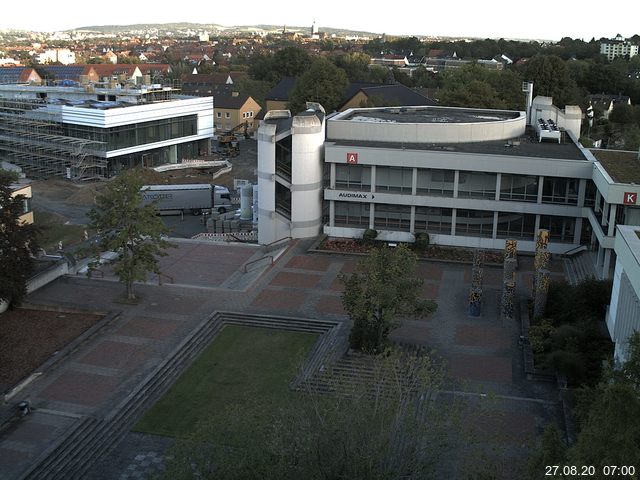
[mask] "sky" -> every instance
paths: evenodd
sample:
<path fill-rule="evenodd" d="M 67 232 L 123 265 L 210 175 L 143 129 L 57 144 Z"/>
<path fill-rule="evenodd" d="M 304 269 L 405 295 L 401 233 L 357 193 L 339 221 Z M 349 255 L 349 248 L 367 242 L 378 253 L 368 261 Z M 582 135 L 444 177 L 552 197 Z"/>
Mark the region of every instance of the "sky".
<path fill-rule="evenodd" d="M 227 26 L 263 24 L 309 26 L 315 20 L 321 32 L 323 27 L 339 28 L 397 35 L 463 36 L 467 37 L 541 39 L 556 40 L 566 36 L 588 40 L 592 38 L 613 37 L 617 34 L 628 37 L 640 32 L 640 24 L 637 20 L 640 7 L 637 0 L 619 0 L 608 14 L 601 0 L 522 1 L 514 0 L 461 0 L 455 2 L 439 0 L 406 1 L 399 4 L 391 2 L 361 2 L 345 0 L 325 0 L 313 2 L 294 0 L 244 0 L 240 3 L 193 0 L 183 3 L 161 1 L 107 2 L 32 0 L 25 3 L 5 0 L 0 8 L 0 29 L 9 28 L 44 31 L 66 30 L 92 25 L 124 25 L 142 23 L 164 23 L 179 22 L 214 23 Z"/>

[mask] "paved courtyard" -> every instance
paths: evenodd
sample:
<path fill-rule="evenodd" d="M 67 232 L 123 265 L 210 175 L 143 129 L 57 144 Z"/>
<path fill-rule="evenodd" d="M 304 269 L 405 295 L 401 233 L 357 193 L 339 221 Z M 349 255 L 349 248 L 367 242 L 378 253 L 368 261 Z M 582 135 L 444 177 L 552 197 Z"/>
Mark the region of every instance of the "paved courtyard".
<path fill-rule="evenodd" d="M 0 433 L 0 479 L 15 479 L 49 447 L 85 415 L 102 419 L 198 325 L 215 311 L 225 311 L 294 316 L 348 321 L 341 304 L 342 284 L 338 275 L 353 272 L 358 257 L 307 253 L 311 241 L 296 241 L 279 255 L 272 266 L 266 263 L 245 273 L 244 265 L 265 256 L 257 247 L 183 241 L 162 260 L 163 271 L 173 280 L 159 285 L 157 277 L 134 287 L 143 299 L 136 305 L 117 303 L 124 289 L 106 268 L 104 278 L 75 276 L 61 278 L 27 297 L 30 304 L 119 314 L 92 337 L 19 393 L 20 399 L 29 399 L 35 408 L 32 414 Z M 436 350 L 448 362 L 451 378 L 446 384 L 447 394 L 470 399 L 467 414 L 471 420 L 479 443 L 502 458 L 524 458 L 545 424 L 558 419 L 557 394 L 549 385 L 530 382 L 524 378 L 521 352 L 518 346 L 519 321 L 504 322 L 498 314 L 501 269 L 486 268 L 482 316 L 474 318 L 467 314 L 467 295 L 471 280 L 471 265 L 419 262 L 418 273 L 425 281 L 423 295 L 438 302 L 438 310 L 427 319 L 407 319 L 391 334 L 394 341 L 422 345 Z M 130 433 L 110 455 L 92 468 L 88 479 L 147 478 L 162 467 L 161 457 L 171 440 Z M 526 295 L 533 266 L 524 258 L 517 273 L 519 294 Z"/>

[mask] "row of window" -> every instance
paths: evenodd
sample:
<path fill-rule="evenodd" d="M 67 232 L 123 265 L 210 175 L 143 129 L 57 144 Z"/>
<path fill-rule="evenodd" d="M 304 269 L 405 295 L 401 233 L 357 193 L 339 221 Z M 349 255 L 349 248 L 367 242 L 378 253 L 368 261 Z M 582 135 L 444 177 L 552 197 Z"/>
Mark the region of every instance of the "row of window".
<path fill-rule="evenodd" d="M 253 118 L 255 112 L 251 111 L 247 111 L 249 112 L 243 112 L 242 114 L 242 118 Z M 228 119 L 232 117 L 231 116 L 230 112 L 224 112 L 225 114 L 224 118 Z M 222 118 L 222 112 L 219 111 L 215 113 L 217 118 Z"/>
<path fill-rule="evenodd" d="M 463 198 L 496 199 L 497 173 L 458 171 L 458 197 Z M 501 174 L 499 199 L 536 203 L 538 198 L 539 177 L 530 175 Z M 417 195 L 433 195 L 453 197 L 455 180 L 455 170 L 417 169 L 416 190 Z M 414 168 L 377 166 L 375 177 L 375 192 L 381 192 L 411 194 Z M 578 179 L 555 177 L 544 177 L 542 196 L 542 203 L 578 205 Z M 341 189 L 371 191 L 371 181 L 372 167 L 363 165 L 336 165 L 335 187 Z"/>
<path fill-rule="evenodd" d="M 452 233 L 453 208 L 415 207 L 414 232 L 422 231 L 450 235 L 493 238 L 494 212 L 489 211 L 456 209 L 455 231 Z M 536 215 L 518 213 L 498 212 L 496 231 L 496 238 L 512 238 L 530 240 L 534 239 Z M 411 207 L 404 205 L 374 204 L 373 228 L 378 229 L 410 232 Z M 367 203 L 345 202 L 335 201 L 334 225 L 341 227 L 368 228 L 370 215 L 371 204 Z M 552 240 L 564 243 L 573 243 L 576 218 L 545 215 L 540 215 L 540 228 L 548 229 Z"/>
<path fill-rule="evenodd" d="M 103 143 L 98 147 L 89 147 L 88 150 L 109 151 L 189 136 L 197 135 L 197 115 L 187 115 L 189 116 L 176 117 L 125 125 L 117 127 L 105 128 L 90 127 L 70 124 L 64 124 L 60 127 L 64 130 L 63 135 L 79 139 L 90 140 Z"/>

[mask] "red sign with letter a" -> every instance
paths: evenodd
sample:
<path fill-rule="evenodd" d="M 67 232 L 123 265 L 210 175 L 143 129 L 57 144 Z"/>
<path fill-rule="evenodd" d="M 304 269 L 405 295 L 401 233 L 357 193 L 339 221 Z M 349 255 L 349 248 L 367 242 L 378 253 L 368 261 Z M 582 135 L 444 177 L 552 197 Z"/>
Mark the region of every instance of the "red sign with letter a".
<path fill-rule="evenodd" d="M 357 164 L 358 162 L 358 153 L 347 153 L 347 164 Z"/>
<path fill-rule="evenodd" d="M 637 201 L 637 198 L 638 194 L 633 192 L 625 192 L 624 194 L 624 198 L 623 203 L 626 205 L 636 205 Z"/>

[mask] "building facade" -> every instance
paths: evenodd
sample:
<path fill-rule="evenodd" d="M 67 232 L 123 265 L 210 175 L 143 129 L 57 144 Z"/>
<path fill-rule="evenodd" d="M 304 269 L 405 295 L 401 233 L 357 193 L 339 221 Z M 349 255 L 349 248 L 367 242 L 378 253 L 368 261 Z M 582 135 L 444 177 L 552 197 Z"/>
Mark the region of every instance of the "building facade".
<path fill-rule="evenodd" d="M 261 109 L 260 105 L 250 96 L 245 94 L 241 95 L 237 91 L 227 95 L 214 95 L 214 119 L 216 129 L 220 131 L 228 131 L 242 124 L 246 125 L 248 132 L 253 132 L 255 119 Z"/>
<path fill-rule="evenodd" d="M 640 182 L 630 177 L 613 178 L 610 164 L 598 159 L 600 152 L 587 150 L 579 144 L 581 109 L 571 106 L 559 111 L 547 97 L 537 97 L 531 104 L 528 115 L 524 112 L 438 107 L 367 108 L 353 109 L 333 115 L 325 120 L 326 138 L 314 156 L 307 154 L 304 168 L 311 169 L 309 157 L 320 158 L 323 165 L 322 196 L 315 197 L 317 217 L 305 218 L 306 222 L 321 224 L 324 234 L 333 237 L 361 238 L 366 229 L 376 229 L 380 240 L 413 242 L 417 233 L 428 232 L 433 243 L 440 245 L 502 249 L 506 238 L 518 239 L 520 251 L 535 252 L 535 237 L 539 228 L 549 229 L 551 237 L 549 252 L 559 254 L 581 248 L 593 251 L 598 276 L 608 277 L 615 262 L 614 244 L 616 224 L 640 223 Z M 261 207 L 273 194 L 273 188 L 263 193 L 262 186 L 270 182 L 278 188 L 274 197 L 291 201 L 288 210 L 295 211 L 294 192 L 312 190 L 319 180 L 306 179 L 300 186 L 286 171 L 299 163 L 292 145 L 296 144 L 297 132 L 293 125 L 299 116 L 278 118 L 273 117 L 260 128 L 259 139 L 273 143 L 274 157 L 272 164 L 260 167 L 264 150 L 259 150 L 259 199 Z M 287 221 L 293 226 L 294 218 L 286 214 L 286 209 L 274 209 L 268 213 L 286 226 L 277 231 L 279 238 L 285 235 Z M 261 244 L 276 240 L 271 233 L 261 231 Z"/>
<path fill-rule="evenodd" d="M 639 47 L 637 44 L 633 44 L 619 36 L 615 39 L 600 43 L 600 53 L 607 56 L 608 60 L 611 61 L 617 57 L 622 57 L 629 58 L 638 55 Z"/>
<path fill-rule="evenodd" d="M 635 226 L 620 225 L 615 240 L 615 250 L 617 257 L 613 282 L 611 301 L 607 312 L 606 321 L 611 338 L 615 344 L 614 357 L 616 361 L 622 363 L 628 359 L 628 337 L 636 331 L 640 331 L 640 226 Z"/>
<path fill-rule="evenodd" d="M 57 87 L 13 85 L 0 85 L 0 159 L 18 165 L 32 178 L 58 176 L 70 178 L 109 177 L 124 168 L 139 166 L 155 166 L 167 163 L 179 163 L 182 159 L 195 158 L 210 153 L 210 145 L 213 134 L 213 97 L 186 97 L 171 88 L 158 85 L 102 88 L 89 84 L 84 86 Z"/>

